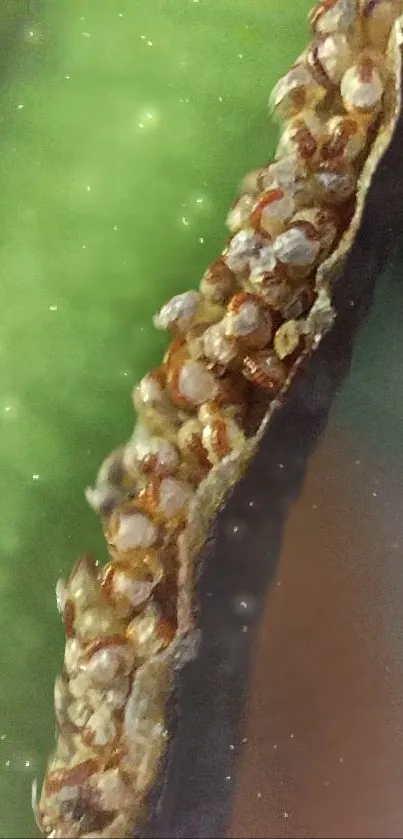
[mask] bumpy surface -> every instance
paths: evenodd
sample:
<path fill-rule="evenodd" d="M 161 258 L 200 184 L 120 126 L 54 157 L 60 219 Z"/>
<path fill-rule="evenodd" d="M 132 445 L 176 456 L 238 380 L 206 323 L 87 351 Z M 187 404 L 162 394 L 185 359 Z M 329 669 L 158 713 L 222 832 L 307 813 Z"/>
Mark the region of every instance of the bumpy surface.
<path fill-rule="evenodd" d="M 398 23 L 387 51 L 391 28 L 401 12 L 401 2 L 342 0 L 322 0 L 311 13 L 312 42 L 274 89 L 269 104 L 282 125 L 275 160 L 247 176 L 226 221 L 231 235 L 223 252 L 204 273 L 198 290 L 185 292 L 168 301 L 155 316 L 154 325 L 173 334 L 161 364 L 144 377 L 132 394 L 138 418 L 132 438 L 106 460 L 86 498 L 101 517 L 111 559 L 103 569 L 87 556 L 80 560 L 66 583 L 58 583 L 57 596 L 67 638 L 63 671 L 54 688 L 58 731 L 57 748 L 47 770 L 37 813 L 38 823 L 47 836 L 120 836 L 128 834 L 145 816 L 147 794 L 154 785 L 167 740 L 164 712 L 183 638 L 193 631 L 193 565 L 211 515 L 242 471 L 274 406 L 278 405 L 302 360 L 311 353 L 334 318 L 329 296 L 339 256 L 344 254 L 358 223 L 366 183 L 359 180 L 364 165 L 370 174 L 385 146 L 385 114 L 393 108 L 395 43 L 401 37 Z"/>

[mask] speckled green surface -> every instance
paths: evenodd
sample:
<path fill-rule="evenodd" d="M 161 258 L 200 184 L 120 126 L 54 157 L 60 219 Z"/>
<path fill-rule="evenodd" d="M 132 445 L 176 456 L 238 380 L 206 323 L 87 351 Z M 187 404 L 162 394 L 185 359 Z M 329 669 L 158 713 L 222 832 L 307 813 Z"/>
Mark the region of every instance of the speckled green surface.
<path fill-rule="evenodd" d="M 0 487 L 2 506 L 0 537 L 0 632 L 2 639 L 0 713 L 0 836 L 35 836 L 30 807 L 30 783 L 37 772 L 40 776 L 53 733 L 52 686 L 62 656 L 62 636 L 53 593 L 57 577 L 67 572 L 79 552 L 88 547 L 104 552 L 96 518 L 86 506 L 82 495 L 104 454 L 131 433 L 130 387 L 157 358 L 165 342 L 150 326 L 152 312 L 170 294 L 195 284 L 225 239 L 224 216 L 242 173 L 270 157 L 276 133 L 267 116 L 267 94 L 280 73 L 299 52 L 306 38 L 306 0 L 290 5 L 271 0 L 47 0 L 28 17 L 24 0 L 1 0 L 0 35 L 3 45 L 0 67 L 0 130 L 2 183 L 0 197 L 0 277 L 2 296 L 0 323 Z"/>

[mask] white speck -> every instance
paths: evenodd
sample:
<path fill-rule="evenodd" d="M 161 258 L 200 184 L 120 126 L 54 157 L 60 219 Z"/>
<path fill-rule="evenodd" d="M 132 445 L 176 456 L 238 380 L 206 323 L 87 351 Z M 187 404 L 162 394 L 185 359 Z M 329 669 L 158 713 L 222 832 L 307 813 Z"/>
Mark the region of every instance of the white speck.
<path fill-rule="evenodd" d="M 273 744 L 273 749 L 276 750 L 277 750 L 278 746 L 277 744 Z"/>
<path fill-rule="evenodd" d="M 31 766 L 31 762 L 30 760 L 26 760 L 25 763 L 25 767 L 27 768 Z"/>
<path fill-rule="evenodd" d="M 0 737 L 0 741 L 4 741 L 6 738 L 6 734 L 2 734 Z"/>
<path fill-rule="evenodd" d="M 56 311 L 58 310 L 58 306 L 55 304 L 53 304 L 49 306 L 49 310 L 52 311 Z"/>
<path fill-rule="evenodd" d="M 256 796 L 258 799 L 262 798 L 262 794 L 261 792 L 257 792 Z"/>
<path fill-rule="evenodd" d="M 10 760 L 7 760 L 5 763 L 6 767 L 9 767 L 10 765 Z"/>
<path fill-rule="evenodd" d="M 340 763 L 343 763 L 344 762 L 344 758 L 342 757 L 340 757 L 339 760 Z"/>
<path fill-rule="evenodd" d="M 153 46 L 153 42 L 151 40 L 147 40 L 147 45 L 148 47 L 152 47 Z"/>
<path fill-rule="evenodd" d="M 284 819 L 288 819 L 289 817 L 289 813 L 287 812 L 285 812 L 283 813 Z"/>
<path fill-rule="evenodd" d="M 244 625 L 243 624 L 242 631 L 243 633 L 247 633 L 248 631 L 248 626 Z"/>
<path fill-rule="evenodd" d="M 280 469 L 283 469 L 284 468 L 284 464 L 283 463 L 279 463 L 278 465 Z"/>
<path fill-rule="evenodd" d="M 199 237 L 199 243 L 203 244 L 204 242 L 204 237 Z"/>
<path fill-rule="evenodd" d="M 113 228 L 114 231 L 118 231 L 119 227 L 118 229 L 118 225 L 114 225 Z"/>
<path fill-rule="evenodd" d="M 40 479 L 40 475 L 37 473 L 36 473 L 32 475 L 32 480 L 35 481 L 39 481 Z"/>
<path fill-rule="evenodd" d="M 69 74 L 68 74 L 63 77 L 67 80 L 71 80 L 69 79 L 71 78 Z"/>
<path fill-rule="evenodd" d="M 82 249 L 86 249 L 86 245 L 84 243 L 82 246 Z"/>
<path fill-rule="evenodd" d="M 377 497 L 377 492 L 375 491 L 372 492 L 373 497 Z"/>
<path fill-rule="evenodd" d="M 247 737 L 243 737 L 241 742 L 244 744 L 248 742 L 248 738 Z"/>
<path fill-rule="evenodd" d="M 197 198 L 196 201 L 196 203 L 200 205 L 204 203 L 204 198 Z"/>
<path fill-rule="evenodd" d="M 277 581 L 276 585 L 279 587 L 281 586 L 281 581 Z"/>
<path fill-rule="evenodd" d="M 358 459 L 359 460 L 355 460 L 355 464 L 358 465 L 360 465 L 360 460 Z"/>
<path fill-rule="evenodd" d="M 88 32 L 83 32 L 83 37 L 88 38 L 86 39 L 91 38 L 91 34 Z"/>
<path fill-rule="evenodd" d="M 234 744 L 230 744 L 229 746 L 230 750 L 233 750 L 231 751 L 235 750 L 235 746 Z"/>
<path fill-rule="evenodd" d="M 187 227 L 189 226 L 189 222 L 184 215 L 183 217 L 182 215 L 181 220 L 183 225 Z"/>
<path fill-rule="evenodd" d="M 144 124 L 143 122 L 139 122 L 139 124 L 138 124 L 140 129 L 143 129 L 144 128 Z"/>
<path fill-rule="evenodd" d="M 223 97 L 221 96 L 219 96 L 218 99 L 219 102 L 223 102 Z"/>
<path fill-rule="evenodd" d="M 140 37 L 142 41 L 146 40 L 146 36 L 145 35 L 141 35 Z"/>
<path fill-rule="evenodd" d="M 290 734 L 290 739 L 295 739 L 295 734 L 293 733 Z"/>
<path fill-rule="evenodd" d="M 118 17 L 119 16 L 121 18 L 123 18 L 123 13 L 119 13 Z"/>
<path fill-rule="evenodd" d="M 10 413 L 12 409 L 13 408 L 9 405 L 8 404 L 5 408 L 5 413 Z"/>
<path fill-rule="evenodd" d="M 316 510 L 317 508 L 317 504 L 313 504 L 312 507 L 312 508 Z"/>
<path fill-rule="evenodd" d="M 225 778 L 226 781 L 230 781 L 231 780 L 231 776 L 229 775 L 228 774 Z"/>
<path fill-rule="evenodd" d="M 24 105 L 22 104 L 18 104 L 17 108 L 18 110 L 22 110 L 24 107 Z"/>
<path fill-rule="evenodd" d="M 241 53 L 238 54 L 239 59 L 243 59 L 243 54 Z"/>
<path fill-rule="evenodd" d="M 89 192 L 91 191 L 91 187 L 90 185 L 86 185 L 86 191 Z"/>

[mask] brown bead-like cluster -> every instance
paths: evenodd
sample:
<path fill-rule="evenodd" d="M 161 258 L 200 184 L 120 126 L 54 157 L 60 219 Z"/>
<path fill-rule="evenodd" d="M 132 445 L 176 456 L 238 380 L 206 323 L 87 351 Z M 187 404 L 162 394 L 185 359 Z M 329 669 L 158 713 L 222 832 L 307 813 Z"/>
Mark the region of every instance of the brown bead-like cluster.
<path fill-rule="evenodd" d="M 283 392 L 296 361 L 311 339 L 306 321 L 316 299 L 315 275 L 337 245 L 353 214 L 358 179 L 380 116 L 388 73 L 384 57 L 391 26 L 401 12 L 402 0 L 321 0 L 311 13 L 312 41 L 293 66 L 278 82 L 270 97 L 271 109 L 282 125 L 274 162 L 245 176 L 240 195 L 226 218 L 231 237 L 219 257 L 204 273 L 198 289 L 179 294 L 163 306 L 154 319 L 155 326 L 173 335 L 160 366 L 147 374 L 132 392 L 138 419 L 132 438 L 103 463 L 94 487 L 87 490 L 87 499 L 101 517 L 110 557 L 103 569 L 87 556 L 78 563 L 66 584 L 58 583 L 57 594 L 67 638 L 63 672 L 54 689 L 58 730 L 57 749 L 48 769 L 36 814 L 41 830 L 50 837 L 108 837 L 127 835 L 143 816 L 145 797 L 154 783 L 167 738 L 164 713 L 178 637 L 178 543 L 201 483 L 218 463 L 241 452 L 256 429 L 252 421 L 257 403 L 265 409 Z"/>

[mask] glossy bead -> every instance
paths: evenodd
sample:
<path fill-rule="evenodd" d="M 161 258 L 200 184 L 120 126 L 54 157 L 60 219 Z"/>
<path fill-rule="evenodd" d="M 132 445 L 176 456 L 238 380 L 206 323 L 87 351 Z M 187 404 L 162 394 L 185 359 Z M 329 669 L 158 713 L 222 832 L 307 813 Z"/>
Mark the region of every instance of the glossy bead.
<path fill-rule="evenodd" d="M 138 475 L 139 471 L 146 474 L 151 473 L 161 476 L 174 475 L 179 466 L 179 455 L 175 446 L 169 441 L 161 437 L 150 435 L 144 426 L 138 424 L 133 436 L 124 449 L 123 461 L 127 471 L 134 475 Z"/>
<path fill-rule="evenodd" d="M 225 322 L 222 321 L 211 326 L 203 333 L 202 340 L 204 356 L 211 362 L 226 367 L 233 362 L 237 355 L 237 349 L 233 342 L 225 334 Z"/>
<path fill-rule="evenodd" d="M 384 85 L 378 64 L 369 53 L 364 52 L 359 57 L 355 64 L 347 70 L 342 79 L 340 89 L 345 109 L 350 113 L 360 115 L 364 114 L 376 115 L 381 105 L 384 89 Z"/>
<path fill-rule="evenodd" d="M 287 370 L 272 350 L 267 351 L 261 351 L 244 355 L 242 371 L 245 377 L 258 387 L 267 391 L 272 395 L 276 395 L 281 389 L 285 382 L 287 374 Z"/>
<path fill-rule="evenodd" d="M 223 258 L 226 264 L 233 273 L 237 274 L 241 274 L 248 269 L 251 258 L 257 254 L 263 243 L 263 239 L 254 229 L 249 227 L 240 231 L 234 235 L 223 254 Z"/>
<path fill-rule="evenodd" d="M 353 62 L 353 53 L 347 38 L 343 33 L 336 32 L 329 35 L 316 38 L 309 47 L 306 54 L 306 61 L 312 74 L 316 79 L 318 83 L 331 90 L 339 84 L 344 74 Z"/>
<path fill-rule="evenodd" d="M 358 120 L 350 115 L 346 116 L 339 115 L 330 118 L 326 124 L 324 138 L 320 151 L 320 156 L 322 161 L 327 161 L 341 159 L 350 163 L 354 162 L 355 160 L 364 149 L 367 141 L 367 133 L 364 120 Z"/>
<path fill-rule="evenodd" d="M 277 160 L 292 155 L 296 155 L 303 160 L 308 160 L 315 154 L 322 131 L 321 123 L 312 111 L 306 110 L 287 122 L 281 136 L 277 147 L 275 156 Z"/>
<path fill-rule="evenodd" d="M 325 96 L 325 90 L 316 81 L 304 63 L 300 62 L 295 64 L 276 84 L 271 94 L 269 102 L 271 111 L 274 112 L 279 119 L 287 119 L 294 116 L 307 107 L 317 104 Z"/>
<path fill-rule="evenodd" d="M 168 522 L 185 516 L 193 494 L 193 491 L 190 485 L 180 480 L 169 477 L 160 479 L 153 477 L 139 495 L 139 502 L 152 516 L 156 521 Z"/>
<path fill-rule="evenodd" d="M 320 238 L 313 225 L 306 222 L 299 221 L 291 224 L 287 231 L 277 237 L 274 242 L 274 251 L 277 259 L 290 269 L 300 269 L 304 272 L 313 268 L 320 252 Z"/>
<path fill-rule="evenodd" d="M 352 165 L 346 160 L 342 158 L 335 158 L 337 159 L 326 160 L 320 163 L 314 171 L 312 180 L 319 199 L 319 200 L 328 205 L 332 206 L 344 203 L 355 194 L 357 182 L 357 175 Z"/>
<path fill-rule="evenodd" d="M 202 442 L 209 460 L 212 465 L 218 464 L 224 458 L 230 454 L 242 451 L 245 442 L 243 433 L 235 421 L 218 408 L 220 407 L 213 403 L 206 403 L 199 411 L 198 417 L 203 427 L 202 436 Z"/>
<path fill-rule="evenodd" d="M 347 32 L 352 31 L 355 26 L 358 15 L 358 0 L 320 0 L 310 13 L 309 18 L 312 28 L 315 33 L 323 34 L 327 35 L 336 32 Z"/>
<path fill-rule="evenodd" d="M 237 342 L 239 346 L 252 349 L 259 349 L 268 344 L 272 335 L 272 319 L 269 311 L 263 300 L 257 295 L 246 293 L 239 293 L 232 298 L 228 306 L 226 315 L 224 319 L 224 329 L 226 337 Z"/>
<path fill-rule="evenodd" d="M 255 205 L 250 219 L 250 223 L 253 228 L 265 235 L 273 236 L 285 229 L 286 224 L 292 216 L 295 210 L 295 203 L 291 195 L 281 188 L 277 187 L 268 190 L 261 196 Z M 251 264 L 254 258 L 252 257 Z"/>
<path fill-rule="evenodd" d="M 128 504 L 125 511 L 118 510 L 113 513 L 107 527 L 107 538 L 108 542 L 113 549 L 119 553 L 123 553 L 139 549 L 147 549 L 153 546 L 157 541 L 159 533 L 157 525 L 146 515 L 135 508 L 130 510 Z"/>
<path fill-rule="evenodd" d="M 170 396 L 173 403 L 179 407 L 187 410 L 191 410 L 197 407 L 207 400 L 215 397 L 217 390 L 217 384 L 212 374 L 202 362 L 191 359 L 187 359 L 171 365 L 168 369 L 167 380 Z"/>
<path fill-rule="evenodd" d="M 194 320 L 202 298 L 201 293 L 196 291 L 187 291 L 174 297 L 162 307 L 158 314 L 154 316 L 153 321 L 154 325 L 157 329 L 166 330 L 182 333 L 187 331 L 191 326 Z"/>
<path fill-rule="evenodd" d="M 334 211 L 329 209 L 318 206 L 298 211 L 293 218 L 293 224 L 309 225 L 316 232 L 320 245 L 319 260 L 322 261 L 329 253 L 335 244 L 338 234 L 338 220 Z"/>
<path fill-rule="evenodd" d="M 302 205 L 306 205 L 312 202 L 313 198 L 312 188 L 310 182 L 310 174 L 307 169 L 304 161 L 296 152 L 287 155 L 271 163 L 260 172 L 260 186 L 261 192 L 270 188 L 279 187 L 292 197 L 298 206 Z"/>

